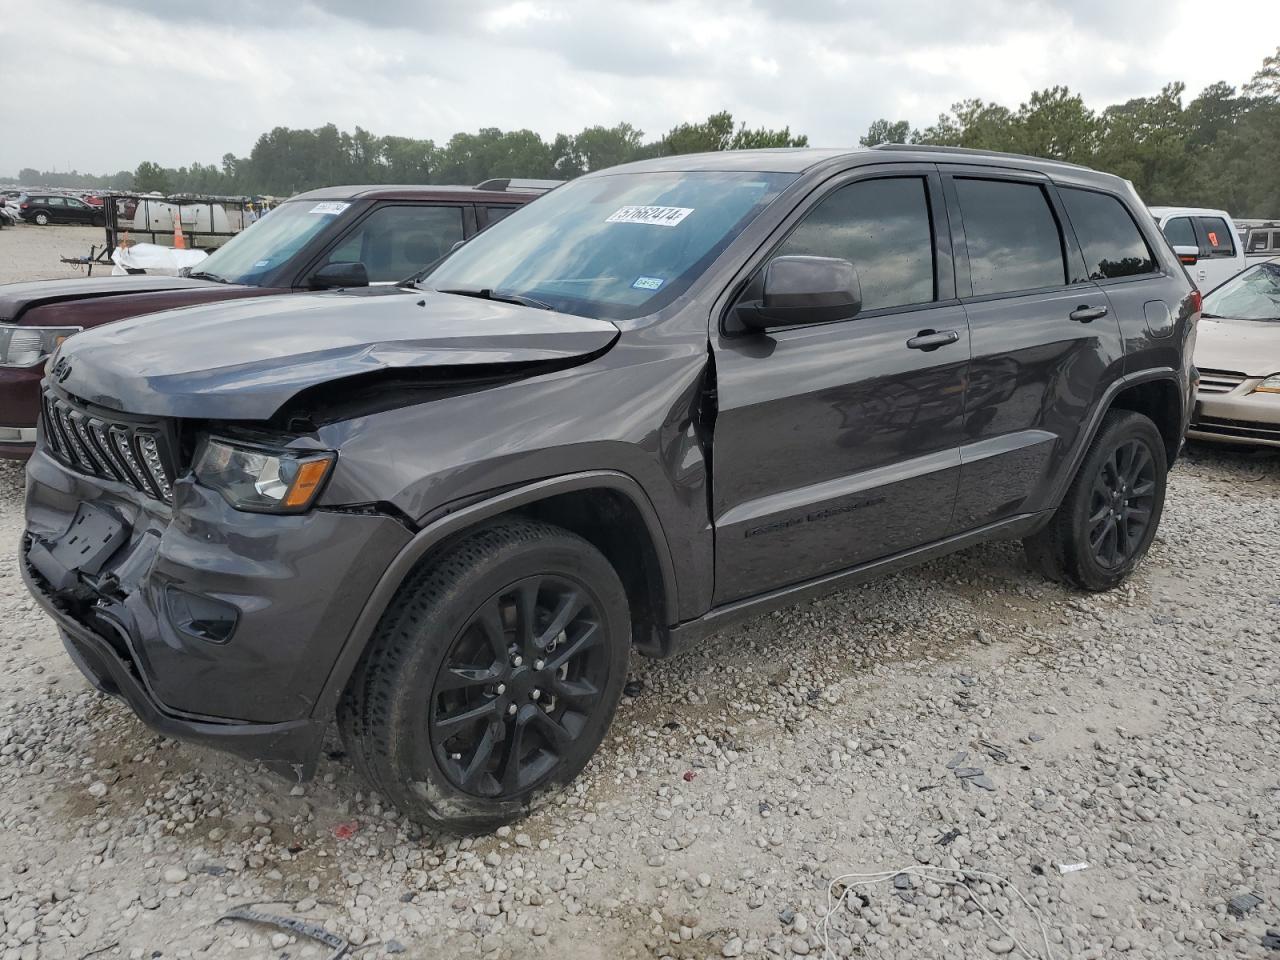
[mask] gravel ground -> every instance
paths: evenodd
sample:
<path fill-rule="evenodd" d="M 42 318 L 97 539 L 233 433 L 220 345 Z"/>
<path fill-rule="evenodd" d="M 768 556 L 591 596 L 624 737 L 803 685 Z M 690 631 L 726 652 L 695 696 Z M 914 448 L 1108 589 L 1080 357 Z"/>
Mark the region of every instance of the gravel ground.
<path fill-rule="evenodd" d="M 843 874 L 924 865 L 985 871 L 1010 879 L 1040 914 L 1056 957 L 1262 955 L 1264 928 L 1280 926 L 1280 665 L 1273 626 L 1280 607 L 1280 461 L 1199 450 L 1177 470 L 1160 539 L 1129 589 L 1102 596 L 1073 595 L 1028 573 L 1014 544 L 991 544 L 893 578 L 756 620 L 671 663 L 633 662 L 633 688 L 602 751 L 570 793 L 513 830 L 470 842 L 424 835 L 367 793 L 342 760 L 336 739 L 315 783 L 293 789 L 251 764 L 151 735 L 124 707 L 91 693 L 66 661 L 54 631 L 25 594 L 12 556 L 0 560 L 0 643 L 7 652 L 0 697 L 0 889 L 6 958 L 109 956 L 322 956 L 319 948 L 216 917 L 242 902 L 318 921 L 376 953 L 453 956 L 671 957 L 819 955 L 828 879 Z M 830 922 L 832 952 L 842 956 L 981 956 L 1015 951 L 1014 942 L 936 872 L 899 892 L 883 884 L 847 901 Z M 1043 957 L 1036 917 L 1006 888 L 971 887 L 1015 939 Z M 0 537 L 12 544 L 20 528 L 21 472 L 0 467 Z M 1252 891 L 1263 901 L 1242 919 L 1227 914 L 1226 900 Z M 1081 862 L 1090 868 L 1063 876 L 1057 865 Z"/>
<path fill-rule="evenodd" d="M 21 223 L 11 228 L 0 229 L 0 282 L 85 276 L 86 268 L 60 263 L 60 256 L 76 257 L 88 255 L 91 245 L 101 246 L 105 239 L 104 228 L 78 225 L 50 225 L 43 227 Z M 95 267 L 93 277 L 110 274 L 111 263 Z"/>
<path fill-rule="evenodd" d="M 319 923 L 358 945 L 362 955 L 659 958 L 823 956 L 862 957 L 1278 957 L 1261 945 L 1267 927 L 1280 928 L 1280 655 L 1274 629 L 1280 609 L 1280 457 L 1197 448 L 1175 470 L 1161 536 L 1128 588 L 1101 597 L 1070 593 L 1029 573 L 1015 544 L 988 544 L 892 578 L 762 617 L 673 662 L 632 661 L 632 681 L 610 737 L 575 787 L 529 820 L 481 839 L 427 836 L 365 790 L 344 761 L 335 737 L 315 782 L 294 789 L 253 764 L 151 735 L 123 706 L 93 694 L 67 661 L 52 627 L 25 593 L 12 553 L 0 554 L 0 855 L 0 959 L 327 957 L 329 950 L 298 936 L 219 917 L 239 904 Z M 0 460 L 0 541 L 13 545 L 21 528 L 21 470 Z M 825 925 L 829 881 L 844 874 L 906 871 L 899 880 L 853 889 Z M 1252 892 L 1262 901 L 1240 918 L 1228 913 L 1227 899 Z M 968 886 L 947 882 L 968 870 Z"/>

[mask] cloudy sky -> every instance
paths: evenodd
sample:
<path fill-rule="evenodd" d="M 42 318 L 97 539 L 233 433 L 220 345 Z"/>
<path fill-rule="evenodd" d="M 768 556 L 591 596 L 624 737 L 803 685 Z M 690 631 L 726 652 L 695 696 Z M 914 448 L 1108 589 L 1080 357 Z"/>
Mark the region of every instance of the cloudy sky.
<path fill-rule="evenodd" d="M 1032 89 L 1066 83 L 1095 107 L 1154 92 L 1170 80 L 1184 80 L 1192 93 L 1218 79 L 1242 85 L 1280 40 L 1280 3 L 1275 0 L 730 0 L 113 0 L 0 0 L 0 175 L 15 175 L 20 167 L 111 173 L 150 158 L 170 167 L 249 152 L 258 134 L 276 125 L 307 127 L 325 124 L 445 141 L 454 131 L 491 126 L 534 129 L 545 136 L 628 120 L 654 138 L 674 124 L 726 109 L 752 126 L 789 126 L 818 145 L 850 145 L 880 115 L 925 126 L 957 99 L 977 97 L 1016 106 Z"/>

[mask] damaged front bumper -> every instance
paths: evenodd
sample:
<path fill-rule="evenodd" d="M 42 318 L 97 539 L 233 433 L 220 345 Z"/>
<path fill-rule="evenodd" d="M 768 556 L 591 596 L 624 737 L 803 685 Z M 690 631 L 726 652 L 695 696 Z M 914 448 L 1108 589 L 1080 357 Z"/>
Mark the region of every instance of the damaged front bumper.
<path fill-rule="evenodd" d="M 27 526 L 20 566 L 30 591 L 58 625 L 71 658 L 97 689 L 123 699 L 145 723 L 164 734 L 257 759 L 291 779 L 308 778 L 314 770 L 330 716 L 316 709 L 335 662 L 374 583 L 410 535 L 400 523 L 386 516 L 323 510 L 288 517 L 236 512 L 216 493 L 184 479 L 175 484 L 172 508 L 119 483 L 78 474 L 37 450 L 27 469 Z M 84 550 L 69 542 L 75 531 L 84 531 Z"/>

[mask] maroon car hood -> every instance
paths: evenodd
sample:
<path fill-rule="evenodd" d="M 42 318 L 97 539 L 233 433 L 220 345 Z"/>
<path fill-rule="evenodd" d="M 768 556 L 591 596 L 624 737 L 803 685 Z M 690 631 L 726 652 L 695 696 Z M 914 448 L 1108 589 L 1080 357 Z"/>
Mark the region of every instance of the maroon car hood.
<path fill-rule="evenodd" d="M 105 298 L 154 292 L 214 288 L 221 285 L 205 280 L 165 276 L 132 275 L 95 278 L 76 278 L 0 284 L 0 322 L 18 323 L 26 311 L 34 307 L 70 301 Z"/>

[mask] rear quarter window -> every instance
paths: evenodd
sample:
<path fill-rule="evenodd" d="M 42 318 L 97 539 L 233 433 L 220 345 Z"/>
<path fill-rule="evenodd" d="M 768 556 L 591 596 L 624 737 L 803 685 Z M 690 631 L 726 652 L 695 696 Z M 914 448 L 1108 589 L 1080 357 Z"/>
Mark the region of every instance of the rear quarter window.
<path fill-rule="evenodd" d="M 1059 192 L 1085 257 L 1090 279 L 1099 280 L 1137 276 L 1154 272 L 1156 268 L 1154 256 L 1129 212 L 1117 198 L 1107 194 L 1075 188 L 1060 188 Z"/>

